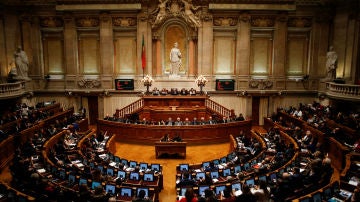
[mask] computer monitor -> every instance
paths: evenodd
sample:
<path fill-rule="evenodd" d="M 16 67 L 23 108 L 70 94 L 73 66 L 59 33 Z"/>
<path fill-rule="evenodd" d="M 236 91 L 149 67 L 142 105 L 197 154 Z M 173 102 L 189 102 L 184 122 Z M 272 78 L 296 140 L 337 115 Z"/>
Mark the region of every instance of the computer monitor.
<path fill-rule="evenodd" d="M 136 190 L 137 196 L 138 196 L 140 191 L 143 190 L 145 191 L 145 197 L 149 197 L 149 188 L 143 187 L 138 187 Z"/>
<path fill-rule="evenodd" d="M 216 159 L 211 162 L 213 162 L 215 166 L 220 164 L 220 163 L 219 159 Z"/>
<path fill-rule="evenodd" d="M 322 196 L 320 192 L 315 193 L 312 197 L 312 201 L 315 202 L 322 202 Z"/>
<path fill-rule="evenodd" d="M 204 196 L 205 194 L 205 190 L 211 188 L 207 185 L 201 185 L 198 187 L 199 195 L 200 196 Z"/>
<path fill-rule="evenodd" d="M 230 168 L 227 168 L 223 170 L 223 175 L 224 177 L 229 176 L 231 175 L 231 171 Z"/>
<path fill-rule="evenodd" d="M 107 175 L 112 176 L 114 175 L 114 169 L 112 168 L 107 168 L 107 172 L 106 170 Z"/>
<path fill-rule="evenodd" d="M 331 187 L 328 187 L 324 189 L 323 192 L 323 198 L 326 200 L 330 199 L 332 196 L 332 191 Z"/>
<path fill-rule="evenodd" d="M 203 162 L 202 165 L 203 168 L 209 167 L 210 166 L 210 162 Z"/>
<path fill-rule="evenodd" d="M 160 164 L 151 164 L 151 170 L 156 171 L 160 171 Z"/>
<path fill-rule="evenodd" d="M 185 193 L 187 189 L 187 187 L 182 187 L 181 189 L 180 187 L 180 191 L 179 195 L 181 196 L 185 196 Z"/>
<path fill-rule="evenodd" d="M 180 164 L 179 167 L 180 171 L 188 171 L 189 169 L 189 164 Z"/>
<path fill-rule="evenodd" d="M 215 186 L 215 193 L 216 195 L 220 195 L 226 188 L 226 186 L 224 185 L 217 185 L 219 186 Z"/>
<path fill-rule="evenodd" d="M 119 163 L 120 163 L 120 158 L 116 156 L 114 158 L 114 162 Z"/>
<path fill-rule="evenodd" d="M 69 184 L 71 184 L 75 183 L 75 179 L 76 179 L 75 175 L 71 174 L 69 174 L 68 178 Z"/>
<path fill-rule="evenodd" d="M 129 167 L 134 168 L 137 166 L 137 162 L 135 161 L 130 161 L 129 166 Z"/>
<path fill-rule="evenodd" d="M 264 175 L 260 176 L 259 175 L 258 181 L 262 181 L 267 182 L 267 177 Z"/>
<path fill-rule="evenodd" d="M 251 179 L 247 179 L 245 182 L 249 187 L 253 187 L 255 185 L 255 181 L 254 178 L 249 178 Z"/>
<path fill-rule="evenodd" d="M 86 184 L 87 186 L 87 179 L 83 178 L 80 178 L 79 181 L 79 185 Z"/>
<path fill-rule="evenodd" d="M 121 159 L 121 163 L 125 166 L 129 165 L 128 164 L 128 160 L 124 159 Z"/>
<path fill-rule="evenodd" d="M 126 172 L 122 170 L 119 170 L 117 176 L 118 177 L 124 179 L 126 178 Z"/>
<path fill-rule="evenodd" d="M 120 195 L 123 196 L 127 196 L 132 197 L 132 188 L 126 187 L 121 187 L 120 190 Z"/>
<path fill-rule="evenodd" d="M 94 188 L 101 186 L 101 183 L 97 181 L 92 181 L 91 189 L 94 190 L 96 189 Z"/>
<path fill-rule="evenodd" d="M 95 163 L 94 162 L 90 162 L 89 165 L 92 169 L 95 168 Z"/>
<path fill-rule="evenodd" d="M 153 182 L 154 180 L 154 174 L 152 173 L 145 173 L 143 177 L 144 181 L 146 181 Z"/>
<path fill-rule="evenodd" d="M 227 162 L 227 158 L 226 157 L 222 157 L 220 160 L 220 161 L 222 164 Z"/>
<path fill-rule="evenodd" d="M 188 176 L 188 179 L 192 179 L 192 175 L 190 173 Z M 182 178 L 183 180 L 185 175 L 183 174 L 182 174 Z"/>
<path fill-rule="evenodd" d="M 245 171 L 250 169 L 250 164 L 249 163 L 245 163 L 244 165 L 244 169 Z"/>
<path fill-rule="evenodd" d="M 210 174 L 210 175 L 212 179 L 216 179 L 219 178 L 219 172 L 217 171 L 212 171 Z"/>
<path fill-rule="evenodd" d="M 196 175 L 196 180 L 205 179 L 205 172 L 197 172 Z"/>
<path fill-rule="evenodd" d="M 129 179 L 134 180 L 139 180 L 139 173 L 137 172 L 131 172 L 130 175 Z"/>
<path fill-rule="evenodd" d="M 236 156 L 237 155 L 233 152 L 232 152 L 227 155 L 227 159 L 230 160 L 234 159 Z"/>
<path fill-rule="evenodd" d="M 59 178 L 65 180 L 66 178 L 66 172 L 63 170 L 62 169 L 59 173 Z"/>
<path fill-rule="evenodd" d="M 241 183 L 237 182 L 239 183 L 235 183 L 231 184 L 231 186 L 232 190 L 237 191 L 243 189 L 241 187 Z"/>
<path fill-rule="evenodd" d="M 304 198 L 299 200 L 299 202 L 310 202 L 310 197 L 306 197 Z"/>
<path fill-rule="evenodd" d="M 98 171 L 99 169 L 101 173 L 103 173 L 104 167 L 102 165 L 98 165 L 97 167 Z"/>
<path fill-rule="evenodd" d="M 271 175 L 270 173 L 270 180 L 273 181 L 277 179 L 277 174 L 276 173 L 272 173 Z"/>
<path fill-rule="evenodd" d="M 111 194 L 109 195 L 114 195 L 115 193 L 115 185 L 111 184 L 106 184 L 105 189 L 106 193 Z"/>
<path fill-rule="evenodd" d="M 141 170 L 145 170 L 148 169 L 148 164 L 146 163 L 140 163 L 140 168 Z"/>
<path fill-rule="evenodd" d="M 234 168 L 234 172 L 237 173 L 241 172 L 241 166 L 240 165 L 236 165 Z"/>

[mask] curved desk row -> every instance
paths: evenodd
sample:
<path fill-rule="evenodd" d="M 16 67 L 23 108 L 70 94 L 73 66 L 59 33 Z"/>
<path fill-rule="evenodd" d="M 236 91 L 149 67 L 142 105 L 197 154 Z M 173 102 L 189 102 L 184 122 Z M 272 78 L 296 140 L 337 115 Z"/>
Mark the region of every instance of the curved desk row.
<path fill-rule="evenodd" d="M 111 134 L 116 134 L 116 140 L 119 140 L 129 142 L 135 142 L 145 144 L 153 144 L 161 139 L 165 134 L 169 134 L 170 138 L 176 135 L 180 135 L 181 138 L 189 144 L 199 144 L 220 143 L 229 142 L 229 134 L 238 135 L 242 130 L 246 134 L 250 134 L 251 126 L 251 120 L 243 121 L 232 122 L 223 124 L 205 125 L 179 126 L 168 126 L 150 125 L 128 124 L 120 122 L 109 121 L 103 120 L 98 120 L 97 125 L 97 129 L 100 131 L 106 131 Z"/>

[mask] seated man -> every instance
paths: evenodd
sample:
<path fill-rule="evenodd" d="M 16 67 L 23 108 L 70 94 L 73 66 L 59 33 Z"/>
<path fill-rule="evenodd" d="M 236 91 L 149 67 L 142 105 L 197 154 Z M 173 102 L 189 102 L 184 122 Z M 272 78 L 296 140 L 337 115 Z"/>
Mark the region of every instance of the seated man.
<path fill-rule="evenodd" d="M 176 136 L 172 138 L 172 141 L 175 142 L 182 142 L 182 139 L 178 133 Z"/>
<path fill-rule="evenodd" d="M 146 194 L 146 192 L 144 190 L 140 190 L 136 199 L 132 200 L 134 202 L 151 202 L 153 201 L 149 199 L 145 196 Z"/>
<path fill-rule="evenodd" d="M 179 126 L 183 125 L 183 123 L 180 118 L 181 117 L 177 117 L 176 121 L 174 123 L 175 126 Z"/>
<path fill-rule="evenodd" d="M 190 174 L 187 172 L 186 171 L 183 175 L 182 179 L 177 183 L 178 187 L 192 186 L 196 185 L 196 182 L 192 179 L 190 178 Z"/>

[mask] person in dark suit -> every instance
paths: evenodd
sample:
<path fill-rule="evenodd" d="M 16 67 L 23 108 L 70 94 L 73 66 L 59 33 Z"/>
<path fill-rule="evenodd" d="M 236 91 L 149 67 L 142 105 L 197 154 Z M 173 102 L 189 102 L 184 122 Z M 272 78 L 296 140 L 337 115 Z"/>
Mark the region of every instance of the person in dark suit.
<path fill-rule="evenodd" d="M 190 173 L 186 172 L 183 174 L 183 178 L 179 181 L 178 186 L 181 187 L 190 186 L 188 187 L 196 185 L 196 182 L 192 179 L 190 177 Z"/>
<path fill-rule="evenodd" d="M 198 122 L 196 117 L 194 117 L 192 123 L 192 125 L 199 125 L 199 122 Z"/>
<path fill-rule="evenodd" d="M 170 136 L 169 138 L 169 134 L 165 134 L 160 140 L 160 142 L 167 142 L 171 141 Z"/>
<path fill-rule="evenodd" d="M 151 202 L 153 201 L 149 199 L 145 196 L 146 194 L 144 190 L 140 190 L 138 195 L 136 199 L 132 200 L 134 202 Z"/>

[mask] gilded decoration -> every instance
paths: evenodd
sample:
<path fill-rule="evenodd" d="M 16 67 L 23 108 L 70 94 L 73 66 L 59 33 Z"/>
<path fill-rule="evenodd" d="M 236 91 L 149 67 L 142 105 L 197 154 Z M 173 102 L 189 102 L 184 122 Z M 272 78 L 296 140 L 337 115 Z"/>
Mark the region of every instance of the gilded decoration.
<path fill-rule="evenodd" d="M 50 16 L 48 17 L 44 17 L 40 18 L 40 26 L 43 27 L 50 27 L 48 28 L 55 27 L 62 27 L 63 25 L 63 20 L 61 18 L 57 17 L 54 17 Z"/>
<path fill-rule="evenodd" d="M 82 17 L 84 18 L 80 18 L 76 19 L 76 25 L 79 27 L 95 27 L 99 26 L 99 19 L 95 17 Z"/>
<path fill-rule="evenodd" d="M 201 26 L 200 14 L 201 12 L 200 6 L 195 6 L 192 4 L 192 0 L 159 0 L 159 2 L 157 6 L 150 14 L 150 23 L 152 24 L 152 28 L 157 28 L 161 25 L 168 19 L 175 17 L 178 17 L 184 19 L 187 24 L 196 29 L 197 28 Z"/>
<path fill-rule="evenodd" d="M 256 27 L 273 27 L 275 25 L 275 21 L 273 16 L 252 16 L 251 19 L 251 26 Z"/>
<path fill-rule="evenodd" d="M 311 27 L 312 23 L 312 18 L 308 17 L 291 17 L 290 19 L 289 17 L 288 23 L 288 27 L 300 27 L 298 28 L 305 27 Z"/>
<path fill-rule="evenodd" d="M 273 86 L 273 82 L 269 80 L 257 79 L 251 79 L 249 82 L 249 87 L 252 88 L 257 88 L 262 90 L 265 89 L 271 88 Z"/>
<path fill-rule="evenodd" d="M 214 26 L 235 26 L 237 23 L 237 21 L 235 17 L 215 17 L 213 23 L 214 21 Z"/>
<path fill-rule="evenodd" d="M 128 17 L 114 17 L 113 20 L 113 26 L 125 27 L 136 26 L 137 22 L 136 18 Z"/>
<path fill-rule="evenodd" d="M 83 79 L 78 81 L 78 86 L 82 88 L 88 88 L 92 89 L 93 88 L 97 88 L 101 86 L 101 84 L 100 80 L 96 79 Z"/>

